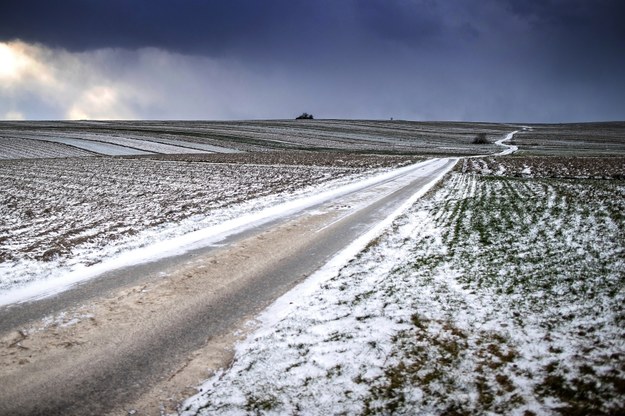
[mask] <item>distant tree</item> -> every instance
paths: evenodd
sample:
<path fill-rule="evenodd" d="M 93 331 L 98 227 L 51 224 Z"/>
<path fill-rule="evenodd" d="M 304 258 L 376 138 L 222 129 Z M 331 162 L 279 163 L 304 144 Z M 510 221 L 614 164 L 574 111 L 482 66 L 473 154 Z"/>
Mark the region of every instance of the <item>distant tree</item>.
<path fill-rule="evenodd" d="M 479 133 L 474 139 L 472 143 L 475 144 L 489 144 L 490 142 L 488 139 L 487 134 L 485 133 Z"/>
<path fill-rule="evenodd" d="M 312 119 L 314 118 L 312 114 L 309 114 L 305 112 L 300 115 L 301 116 L 296 117 L 296 119 Z"/>

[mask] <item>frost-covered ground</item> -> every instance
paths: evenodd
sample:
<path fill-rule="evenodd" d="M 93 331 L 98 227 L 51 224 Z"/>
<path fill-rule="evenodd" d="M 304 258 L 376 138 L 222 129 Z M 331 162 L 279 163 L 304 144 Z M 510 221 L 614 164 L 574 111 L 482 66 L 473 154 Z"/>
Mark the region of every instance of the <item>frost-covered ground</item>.
<path fill-rule="evenodd" d="M 519 146 L 521 154 L 561 156 L 567 155 L 572 156 L 606 156 L 623 155 L 625 151 L 625 122 L 594 123 L 580 123 L 545 125 L 533 125 L 531 129 L 526 130 L 515 136 L 512 144 Z"/>
<path fill-rule="evenodd" d="M 382 158 L 357 158 L 355 164 L 339 159 L 346 166 L 278 165 L 211 163 L 140 159 L 100 158 L 73 158 L 67 159 L 12 160 L 0 162 L 0 292 L 31 282 L 56 279 L 72 271 L 94 265 L 134 249 L 167 240 L 266 209 L 299 197 L 338 187 L 376 174 L 386 169 Z M 385 166 L 398 166 L 394 160 Z"/>
<path fill-rule="evenodd" d="M 186 415 L 245 414 L 620 414 L 625 411 L 625 195 L 625 183 L 618 180 L 568 179 L 535 176 L 531 179 L 462 172 L 461 164 L 442 186 L 412 206 L 343 268 L 321 270 L 307 286 L 288 294 L 260 317 L 261 327 L 238 347 L 233 365 L 206 382 L 198 396 L 189 400 L 181 412 Z"/>
<path fill-rule="evenodd" d="M 620 156 L 608 157 L 547 157 L 515 156 L 513 157 L 492 157 L 473 159 L 466 159 L 463 164 L 463 173 L 473 172 L 490 175 L 501 176 L 510 176 L 530 178 L 535 177 L 570 178 L 585 179 L 591 178 L 600 179 L 625 179 L 625 157 Z"/>
<path fill-rule="evenodd" d="M 509 144 L 519 147 L 522 154 L 553 155 L 622 155 L 625 150 L 625 122 L 520 126 L 507 124 L 454 122 L 416 122 L 395 120 L 258 120 L 254 121 L 80 121 L 0 122 L 0 158 L 77 156 L 77 152 L 86 155 L 153 154 L 220 153 L 277 150 L 294 150 L 339 151 L 447 156 L 463 156 L 493 154 L 502 150 L 494 143 L 511 131 L 522 129 Z M 475 137 L 484 133 L 489 143 L 475 144 Z"/>
<path fill-rule="evenodd" d="M 0 137 L 0 159 L 40 158 L 52 158 L 84 156 L 92 156 L 94 154 L 85 150 L 64 145 L 57 143 L 41 141 L 30 139 Z"/>
<path fill-rule="evenodd" d="M 84 122 L 51 121 L 41 122 L 0 122 L 0 145 L 4 141 L 13 143 L 11 151 L 0 146 L 0 159 L 27 157 L 35 153 L 42 157 L 59 157 L 59 153 L 68 152 L 67 157 L 80 150 L 85 153 L 110 155 L 171 154 L 195 153 L 199 152 L 220 153 L 277 150 L 302 150 L 395 153 L 413 153 L 443 155 L 491 154 L 499 150 L 492 142 L 505 133 L 515 129 L 510 126 L 491 123 L 422 123 L 399 121 L 335 120 L 269 120 L 264 121 L 209 122 L 197 121 L 118 121 Z M 484 133 L 491 139 L 491 144 L 476 145 L 472 143 L 478 133 Z M 43 142 L 47 144 L 45 151 L 37 145 Z"/>
<path fill-rule="evenodd" d="M 11 159 L 35 157 L 58 157 L 103 155 L 112 156 L 162 154 L 235 153 L 239 152 L 237 150 L 180 140 L 139 136 L 127 132 L 122 138 L 116 135 L 97 133 L 86 129 L 77 133 L 63 130 L 51 132 L 38 130 L 30 131 L 10 131 L 9 138 L 0 137 L 0 144 L 7 144 L 0 149 L 0 159 Z"/>

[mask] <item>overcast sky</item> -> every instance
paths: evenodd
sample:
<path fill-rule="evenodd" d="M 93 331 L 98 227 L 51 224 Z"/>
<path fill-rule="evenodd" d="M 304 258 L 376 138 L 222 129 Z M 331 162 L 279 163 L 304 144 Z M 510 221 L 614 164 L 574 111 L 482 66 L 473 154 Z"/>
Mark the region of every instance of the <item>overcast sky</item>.
<path fill-rule="evenodd" d="M 0 119 L 239 119 L 292 118 L 305 111 L 319 118 L 359 118 L 382 119 L 559 122 L 625 119 L 625 0 L 330 0 L 71 0 L 55 1 L 3 0 L 0 6 Z"/>

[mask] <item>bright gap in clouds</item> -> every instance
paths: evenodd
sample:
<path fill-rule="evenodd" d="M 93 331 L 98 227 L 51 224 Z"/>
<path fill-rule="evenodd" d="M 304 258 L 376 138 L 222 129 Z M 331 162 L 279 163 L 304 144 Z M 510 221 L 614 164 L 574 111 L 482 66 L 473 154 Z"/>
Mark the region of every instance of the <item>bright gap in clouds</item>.
<path fill-rule="evenodd" d="M 0 79 L 2 83 L 0 90 L 2 97 L 0 112 L 7 119 L 42 118 L 78 119 L 130 118 L 134 116 L 124 101 L 117 99 L 120 95 L 115 90 L 120 87 L 101 69 L 102 60 L 97 55 L 69 53 L 63 50 L 56 50 L 37 45 L 33 45 L 18 41 L 0 44 Z M 30 114 L 30 108 L 44 108 L 46 115 Z"/>
<path fill-rule="evenodd" d="M 18 71 L 18 60 L 13 50 L 9 45 L 4 43 L 0 43 L 0 78 L 4 81 L 8 79 L 13 78 Z"/>
<path fill-rule="evenodd" d="M 3 89 L 9 89 L 34 81 L 40 84 L 44 84 L 53 85 L 55 81 L 50 71 L 42 60 L 42 49 L 20 42 L 16 42 L 4 43 L 0 42 L 0 77 Z"/>
<path fill-rule="evenodd" d="M 286 117 L 291 117 L 294 110 L 284 98 L 291 92 L 275 87 L 283 78 L 270 76 L 261 77 L 255 72 L 233 61 L 178 54 L 155 48 L 143 48 L 135 50 L 108 48 L 82 52 L 74 52 L 16 41 L 0 44 L 0 118 L 11 119 L 231 119 L 266 117 L 285 111 Z"/>
<path fill-rule="evenodd" d="M 7 43 L 0 43 L 0 79 L 2 83 L 0 109 L 5 119 L 40 118 L 79 119 L 121 119 L 136 118 L 139 114 L 134 110 L 153 99 L 151 90 L 141 91 L 134 82 L 123 78 L 129 74 L 136 75 L 147 71 L 148 62 L 130 69 L 126 75 L 119 66 L 122 62 L 123 51 L 110 49 L 81 53 L 72 53 L 16 41 Z M 29 108 L 44 108 L 46 115 L 30 114 Z"/>

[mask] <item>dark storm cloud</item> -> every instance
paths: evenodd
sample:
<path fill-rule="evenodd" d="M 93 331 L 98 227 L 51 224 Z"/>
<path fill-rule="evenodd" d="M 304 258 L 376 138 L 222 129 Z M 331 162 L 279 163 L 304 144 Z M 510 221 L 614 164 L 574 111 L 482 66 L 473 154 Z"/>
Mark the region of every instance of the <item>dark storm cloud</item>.
<path fill-rule="evenodd" d="M 111 47 L 128 48 L 155 47 L 177 52 L 213 56 L 232 56 L 285 61 L 314 57 L 327 60 L 339 55 L 362 56 L 369 54 L 372 61 L 390 44 L 401 45 L 415 51 L 438 49 L 439 59 L 447 59 L 461 47 L 482 51 L 494 37 L 514 49 L 525 34 L 507 30 L 504 26 L 506 20 L 513 18 L 526 23 L 531 35 L 538 43 L 534 45 L 538 52 L 569 53 L 574 58 L 586 51 L 595 55 L 618 53 L 625 37 L 625 26 L 619 21 L 625 14 L 625 2 L 618 0 L 466 0 L 459 1 L 411 0 L 388 1 L 384 0 L 274 0 L 270 1 L 242 0 L 217 1 L 213 0 L 107 0 L 22 1 L 9 0 L 3 2 L 0 17 L 0 40 L 18 39 L 76 51 Z"/>
<path fill-rule="evenodd" d="M 625 14 L 625 2 L 619 0 L 230 0 L 114 0 L 6 1 L 0 7 L 0 41 L 19 40 L 78 53 L 117 47 L 96 65 L 104 79 L 151 80 L 149 87 L 157 91 L 159 65 L 146 66 L 145 56 L 167 60 L 167 94 L 188 90 L 187 96 L 179 98 L 175 112 L 162 105 L 157 113 L 134 109 L 133 117 L 184 117 L 184 101 L 197 90 L 198 97 L 191 110 L 202 117 L 203 88 L 212 91 L 209 119 L 220 101 L 230 100 L 232 110 L 217 116 L 238 117 L 282 117 L 290 107 L 328 117 L 390 117 L 455 119 L 562 121 L 577 119 L 625 119 L 625 81 L 624 26 L 620 21 Z M 178 60 L 186 71 L 181 77 L 169 60 Z M 240 92 L 236 102 L 227 93 L 234 88 Z M 159 53 L 136 52 L 148 47 L 158 48 Z M 228 74 L 239 74 L 228 78 L 231 87 L 219 81 Z M 251 103 L 237 113 L 237 103 Z M 189 55 L 207 59 L 191 61 Z M 80 59 L 94 59 L 90 53 Z M 151 72 L 143 77 L 136 71 Z M 233 87 L 246 84 L 245 90 Z"/>
<path fill-rule="evenodd" d="M 516 1 L 508 0 L 507 4 L 510 11 L 530 24 L 531 29 L 542 36 L 545 41 L 557 44 L 567 50 L 575 50 L 582 57 L 584 52 L 588 53 L 610 51 L 619 52 L 625 40 L 625 26 L 622 21 L 625 14 L 625 2 L 613 0 L 599 0 L 595 1 L 583 0 L 538 0 Z"/>
<path fill-rule="evenodd" d="M 3 1 L 0 23 L 0 35 L 4 40 L 14 38 L 77 50 L 110 47 L 136 48 L 143 47 L 157 47 L 175 51 L 209 54 L 217 54 L 235 48 L 257 49 L 265 50 L 277 42 L 291 39 L 304 42 L 312 40 L 315 31 L 315 37 L 323 38 L 329 23 L 335 31 L 340 25 L 330 13 L 340 11 L 340 7 L 325 7 L 323 2 L 283 0 L 266 1 L 242 0 L 215 1 L 207 0 L 129 0 L 68 0 L 59 2 L 43 1 Z"/>

